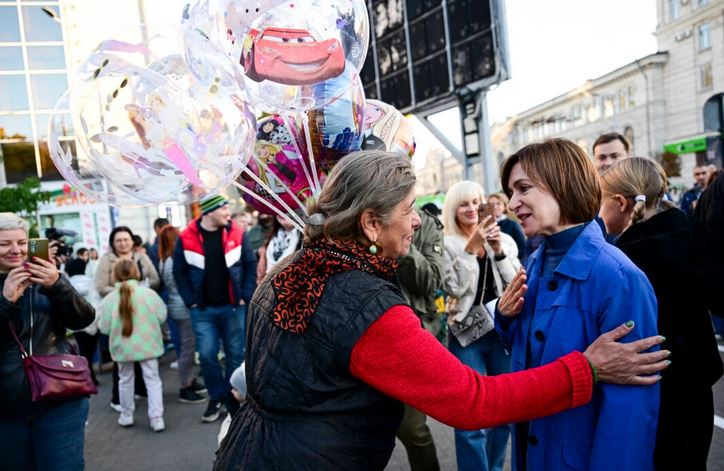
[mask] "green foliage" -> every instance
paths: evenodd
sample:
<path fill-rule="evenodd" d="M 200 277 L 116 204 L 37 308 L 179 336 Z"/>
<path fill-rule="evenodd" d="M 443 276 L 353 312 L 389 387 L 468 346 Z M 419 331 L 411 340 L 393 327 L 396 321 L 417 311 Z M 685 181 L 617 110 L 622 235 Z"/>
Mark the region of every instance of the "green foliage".
<path fill-rule="evenodd" d="M 19 215 L 34 216 L 37 211 L 40 204 L 50 201 L 50 192 L 40 191 L 40 180 L 35 177 L 30 177 L 14 187 L 7 187 L 0 190 L 0 212 L 12 212 Z"/>

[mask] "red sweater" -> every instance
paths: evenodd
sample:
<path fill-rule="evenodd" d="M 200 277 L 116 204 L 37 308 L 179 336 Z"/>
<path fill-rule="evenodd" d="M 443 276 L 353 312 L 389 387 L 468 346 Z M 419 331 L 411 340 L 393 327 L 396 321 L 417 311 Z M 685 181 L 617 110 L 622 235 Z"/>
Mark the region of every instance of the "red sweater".
<path fill-rule="evenodd" d="M 592 394 L 593 380 L 590 368 L 584 354 L 573 352 L 547 365 L 519 372 L 493 376 L 483 376 L 463 364 L 447 350 L 428 332 L 424 330 L 414 312 L 408 306 L 394 306 L 370 326 L 353 348 L 350 363 L 351 374 L 383 393 L 415 408 L 446 424 L 462 429 L 480 429 L 547 416 L 589 402 Z"/>

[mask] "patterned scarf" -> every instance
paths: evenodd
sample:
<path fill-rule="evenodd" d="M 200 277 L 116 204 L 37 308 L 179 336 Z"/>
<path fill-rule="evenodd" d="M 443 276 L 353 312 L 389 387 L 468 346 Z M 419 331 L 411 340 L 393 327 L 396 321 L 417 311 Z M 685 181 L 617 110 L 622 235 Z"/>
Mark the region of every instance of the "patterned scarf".
<path fill-rule="evenodd" d="M 324 291 L 325 285 L 329 277 L 338 273 L 351 270 L 360 270 L 388 280 L 392 278 L 398 266 L 397 262 L 393 259 L 370 254 L 361 243 L 349 240 L 341 241 L 330 241 L 322 239 L 306 247 L 296 259 L 276 275 L 271 282 L 277 299 L 272 318 L 273 323 L 284 330 L 299 334 L 305 331 Z"/>

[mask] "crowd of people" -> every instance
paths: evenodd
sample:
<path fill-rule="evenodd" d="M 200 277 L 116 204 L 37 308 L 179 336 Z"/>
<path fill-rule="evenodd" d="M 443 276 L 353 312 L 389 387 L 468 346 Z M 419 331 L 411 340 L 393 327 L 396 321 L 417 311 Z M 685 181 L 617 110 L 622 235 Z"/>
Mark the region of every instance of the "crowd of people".
<path fill-rule="evenodd" d="M 159 358 L 173 348 L 178 376 L 178 401 L 207 404 L 200 421 L 211 423 L 227 413 L 227 427 L 213 469 L 384 469 L 397 437 L 404 444 L 412 471 L 440 469 L 434 441 L 426 420 L 427 415 L 454 427 L 457 469 L 502 471 L 510 440 L 514 470 L 552 470 L 565 468 L 594 470 L 705 469 L 713 428 L 713 385 L 723 373 L 711 317 L 724 314 L 721 286 L 724 261 L 724 176 L 705 165 L 695 167 L 696 186 L 675 203 L 670 196 L 667 175 L 655 160 L 630 156 L 630 146 L 622 135 L 608 132 L 594 142 L 591 155 L 569 140 L 553 139 L 524 147 L 507 158 L 501 170 L 501 192 L 487 194 L 477 181 L 459 181 L 446 192 L 443 207 L 415 207 L 415 177 L 409 159 L 379 151 L 360 152 L 343 158 L 330 173 L 318 198 L 310 204 L 303 234 L 284 216 L 233 214 L 225 197 L 215 195 L 200 202 L 201 215 L 181 230 L 162 217 L 154 221 L 155 241 L 146 245 L 128 226 L 117 226 L 110 232 L 108 252 L 100 256 L 94 248 L 78 248 L 70 260 L 57 260 L 51 243 L 50 261 L 28 257 L 28 223 L 11 213 L 0 214 L 0 372 L 0 453 L 4 458 L 0 469 L 83 469 L 83 431 L 89 410 L 86 396 L 53 402 L 33 402 L 11 326 L 25 347 L 37 354 L 77 351 L 89 363 L 92 382 L 103 365 L 112 365 L 112 406 L 122 428 L 136 424 L 135 397 L 147 397 L 148 426 L 157 433 L 166 429 Z M 444 309 L 435 300 L 444 293 Z"/>

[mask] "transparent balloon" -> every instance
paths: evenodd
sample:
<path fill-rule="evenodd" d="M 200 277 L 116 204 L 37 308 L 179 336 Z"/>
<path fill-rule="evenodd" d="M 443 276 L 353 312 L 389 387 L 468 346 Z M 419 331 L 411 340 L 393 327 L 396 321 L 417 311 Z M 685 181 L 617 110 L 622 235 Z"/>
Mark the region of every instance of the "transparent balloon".
<path fill-rule="evenodd" d="M 151 206 L 152 203 L 136 198 L 108 181 L 97 169 L 86 153 L 76 151 L 74 134 L 67 131 L 73 127 L 68 121 L 69 101 L 69 92 L 66 92 L 58 101 L 49 119 L 48 148 L 51 159 L 63 178 L 71 185 L 89 198 L 98 202 L 121 207 L 138 207 Z"/>
<path fill-rule="evenodd" d="M 260 0 L 202 0 L 186 9 L 184 24 L 187 31 L 201 30 L 209 42 L 220 44 L 230 57 L 231 61 L 243 68 L 244 83 L 253 102 L 263 102 L 274 109 L 303 111 L 322 107 L 337 97 L 333 96 L 318 97 L 314 95 L 312 86 L 340 76 L 347 77 L 346 84 L 348 88 L 363 66 L 369 40 L 369 20 L 365 2 L 361 0 Z M 195 62 L 202 58 L 186 57 L 188 61 Z"/>
<path fill-rule="evenodd" d="M 96 172 L 106 177 L 110 183 L 136 199 L 154 203 L 173 201 L 190 203 L 220 191 L 235 180 L 248 160 L 256 130 L 254 114 L 236 77 L 226 68 L 208 63 L 203 78 L 191 73 L 182 55 L 183 42 L 178 28 L 140 26 L 142 41 L 134 41 L 133 35 L 126 35 L 105 41 L 94 51 L 77 72 L 69 97 L 71 114 L 83 153 Z"/>

